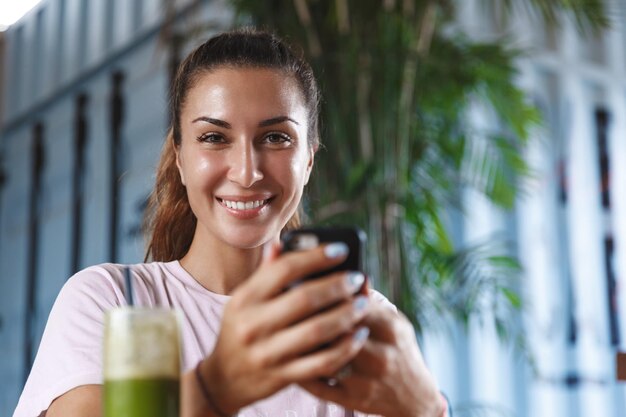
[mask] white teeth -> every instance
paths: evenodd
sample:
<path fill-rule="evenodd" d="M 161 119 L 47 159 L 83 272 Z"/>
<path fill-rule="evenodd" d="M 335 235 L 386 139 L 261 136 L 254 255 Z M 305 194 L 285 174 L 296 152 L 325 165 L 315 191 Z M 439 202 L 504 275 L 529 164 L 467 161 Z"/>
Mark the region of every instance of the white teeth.
<path fill-rule="evenodd" d="M 227 207 L 232 209 L 241 210 L 248 210 L 259 207 L 267 203 L 268 200 L 261 200 L 244 202 L 240 201 L 234 201 L 222 200 L 223 204 Z"/>

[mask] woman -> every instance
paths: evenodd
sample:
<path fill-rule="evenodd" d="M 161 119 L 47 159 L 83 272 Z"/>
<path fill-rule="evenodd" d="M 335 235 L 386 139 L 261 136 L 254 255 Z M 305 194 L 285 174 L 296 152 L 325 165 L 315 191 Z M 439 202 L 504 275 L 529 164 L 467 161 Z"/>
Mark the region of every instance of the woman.
<path fill-rule="evenodd" d="M 279 256 L 279 236 L 284 229 L 298 226 L 298 208 L 318 149 L 318 89 L 310 66 L 273 35 L 253 31 L 238 31 L 215 36 L 192 52 L 181 65 L 171 92 L 170 109 L 173 123 L 162 154 L 148 222 L 151 235 L 148 254 L 155 262 L 130 266 L 138 303 L 147 306 L 170 306 L 183 312 L 182 332 L 183 336 L 182 416 L 258 416 L 339 416 L 337 404 L 366 413 L 397 417 L 410 416 L 439 417 L 445 414 L 445 404 L 424 364 L 410 324 L 378 292 L 370 291 L 368 296 L 355 296 L 365 279 L 359 272 L 335 273 L 283 292 L 284 287 L 308 274 L 340 263 L 347 254 L 347 247 L 339 243 Z M 47 410 L 46 417 L 99 415 L 100 404 L 102 320 L 106 310 L 126 303 L 123 294 L 123 265 L 104 264 L 81 271 L 68 281 L 54 305 L 32 371 L 14 417 L 34 417 Z M 330 387 L 321 380 L 336 376 L 340 382 Z"/>

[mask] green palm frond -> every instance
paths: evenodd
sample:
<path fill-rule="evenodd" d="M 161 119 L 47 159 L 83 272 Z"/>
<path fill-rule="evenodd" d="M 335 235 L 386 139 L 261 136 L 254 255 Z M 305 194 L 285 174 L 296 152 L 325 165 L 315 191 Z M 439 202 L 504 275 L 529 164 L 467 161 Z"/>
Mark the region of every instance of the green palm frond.
<path fill-rule="evenodd" d="M 559 26 L 562 22 L 562 18 L 567 15 L 572 16 L 579 30 L 583 33 L 587 34 L 596 33 L 609 26 L 610 18 L 607 1 L 599 0 L 483 0 L 483 7 L 489 8 L 493 8 L 501 5 L 509 15 L 521 10 L 541 18 L 547 26 Z"/>
<path fill-rule="evenodd" d="M 468 323 L 471 317 L 490 319 L 502 338 L 515 339 L 514 313 L 524 306 L 519 292 L 519 266 L 501 241 L 485 242 L 464 248 L 451 233 L 450 208 L 462 209 L 461 190 L 472 186 L 500 208 L 512 208 L 518 193 L 519 178 L 530 174 L 522 153 L 532 128 L 540 122 L 539 114 L 516 84 L 516 61 L 524 52 L 508 47 L 508 39 L 478 43 L 450 30 L 455 18 L 457 2 L 445 0 L 384 1 L 312 0 L 231 0 L 241 20 L 274 30 L 302 49 L 317 74 L 324 94 L 322 110 L 322 149 L 316 160 L 316 173 L 309 186 L 307 204 L 316 221 L 324 223 L 356 223 L 368 231 L 369 269 L 396 304 L 412 318 L 418 331 L 434 323 L 437 316 Z M 599 0 L 485 0 L 482 7 L 500 7 L 504 13 L 513 16 L 521 6 L 541 17 L 549 25 L 559 24 L 563 15 L 573 16 L 581 30 L 598 30 L 608 25 L 607 3 Z M 478 100 L 492 112 L 497 130 L 480 132 L 467 122 L 467 109 Z"/>

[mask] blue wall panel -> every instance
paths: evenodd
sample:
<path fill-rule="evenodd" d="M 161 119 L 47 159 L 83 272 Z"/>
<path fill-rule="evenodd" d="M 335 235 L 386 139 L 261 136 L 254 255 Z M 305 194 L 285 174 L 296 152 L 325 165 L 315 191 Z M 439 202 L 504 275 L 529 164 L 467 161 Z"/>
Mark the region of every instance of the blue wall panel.
<path fill-rule="evenodd" d="M 143 259 L 144 243 L 139 233 L 142 203 L 153 184 L 153 173 L 166 129 L 167 53 L 158 42 L 157 33 L 144 37 L 160 18 L 160 1 L 142 1 L 141 16 L 133 15 L 135 3 L 123 0 L 47 0 L 6 33 L 9 67 L 6 71 L 5 108 L 4 121 L 10 129 L 0 132 L 0 145 L 5 156 L 4 167 L 10 174 L 2 194 L 0 217 L 0 341 L 4 354 L 0 356 L 0 415 L 11 415 L 22 388 L 24 371 L 26 299 L 29 264 L 29 210 L 31 179 L 31 150 L 33 123 L 43 121 L 46 163 L 42 176 L 44 192 L 40 195 L 42 213 L 40 217 L 35 298 L 36 306 L 33 322 L 34 345 L 36 349 L 53 303 L 61 287 L 71 274 L 72 220 L 75 118 L 76 96 L 87 94 L 86 118 L 88 126 L 85 153 L 84 193 L 80 259 L 79 268 L 109 261 L 111 178 L 110 172 L 111 138 L 110 102 L 112 91 L 111 74 L 121 70 L 126 74 L 122 91 L 124 99 L 123 156 L 124 174 L 120 182 L 120 210 L 119 261 L 139 262 Z M 143 23 L 141 28 L 133 26 L 133 19 Z M 107 21 L 107 7 L 111 7 L 111 20 Z"/>
<path fill-rule="evenodd" d="M 107 261 L 108 233 L 108 201 L 109 189 L 108 168 L 109 148 L 108 123 L 109 125 L 108 104 L 109 80 L 108 74 L 104 74 L 91 82 L 88 90 L 89 98 L 88 110 L 89 128 L 86 156 L 85 195 L 83 225 L 83 254 L 80 262 L 83 267 Z"/>
<path fill-rule="evenodd" d="M 122 193 L 123 197 L 122 219 L 121 262 L 138 262 L 144 259 L 144 238 L 138 234 L 142 219 L 141 209 L 154 183 L 154 173 L 167 128 L 166 103 L 167 74 L 164 62 L 165 55 L 151 45 L 138 51 L 132 58 L 125 62 L 125 67 L 130 70 L 125 87 L 127 118 L 124 134 L 124 158 L 125 170 Z"/>
<path fill-rule="evenodd" d="M 43 196 L 42 212 L 40 218 L 40 243 L 37 273 L 37 282 L 36 334 L 40 336 L 43 331 L 48 315 L 56 296 L 69 274 L 71 226 L 71 205 L 73 154 L 72 150 L 73 100 L 67 98 L 57 103 L 47 112 L 44 120 L 45 130 L 45 167 L 43 179 Z M 39 336 L 35 343 L 36 347 L 39 343 Z"/>
<path fill-rule="evenodd" d="M 113 20 L 112 24 L 113 28 L 113 48 L 119 48 L 125 46 L 132 40 L 132 36 L 134 32 L 132 27 L 133 7 L 133 1 L 125 0 L 109 0 L 109 2 L 114 3 L 113 12 Z"/>
<path fill-rule="evenodd" d="M 82 35 L 87 37 L 86 60 L 86 65 L 91 66 L 100 62 L 104 57 L 104 28 L 105 22 L 103 18 L 107 0 L 89 0 L 89 7 L 87 15 L 88 21 L 86 28 L 86 33 Z"/>
<path fill-rule="evenodd" d="M 3 353 L 0 357 L 0 414 L 9 416 L 19 395 L 23 381 L 24 325 L 26 298 L 26 274 L 28 258 L 28 207 L 30 183 L 30 172 L 31 138 L 29 126 L 25 127 L 2 139 L 6 156 L 5 164 L 9 177 L 3 192 L 0 242 L 0 316 L 3 324 L 0 330 L 0 345 Z"/>

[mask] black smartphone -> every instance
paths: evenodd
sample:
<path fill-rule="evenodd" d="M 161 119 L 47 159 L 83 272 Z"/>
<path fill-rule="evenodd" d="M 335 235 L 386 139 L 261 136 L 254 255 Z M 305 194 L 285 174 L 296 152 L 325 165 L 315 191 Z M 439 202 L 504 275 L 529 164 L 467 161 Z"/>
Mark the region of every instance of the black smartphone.
<path fill-rule="evenodd" d="M 334 267 L 314 273 L 294 282 L 285 289 L 286 290 L 297 286 L 304 281 L 309 280 L 335 272 L 340 271 L 363 271 L 363 258 L 364 248 L 366 241 L 366 234 L 360 229 L 356 227 L 334 227 L 330 228 L 305 228 L 292 230 L 285 233 L 281 238 L 283 246 L 282 251 L 284 253 L 294 251 L 311 249 L 325 243 L 343 242 L 349 247 L 349 253 L 345 260 L 340 264 Z M 368 288 L 367 275 L 365 281 L 357 294 L 363 295 L 367 295 Z M 330 379 L 322 378 L 327 384 L 332 384 L 333 378 Z M 323 349 L 331 345 L 327 343 L 318 348 Z"/>
<path fill-rule="evenodd" d="M 282 253 L 286 252 L 311 249 L 325 243 L 342 242 L 346 244 L 349 249 L 349 253 L 346 259 L 340 264 L 332 268 L 314 273 L 304 278 L 304 280 L 312 279 L 338 271 L 363 271 L 363 258 L 364 246 L 366 242 L 366 234 L 360 229 L 356 227 L 330 227 L 328 228 L 305 228 L 292 230 L 285 233 L 281 238 L 283 246 Z"/>

